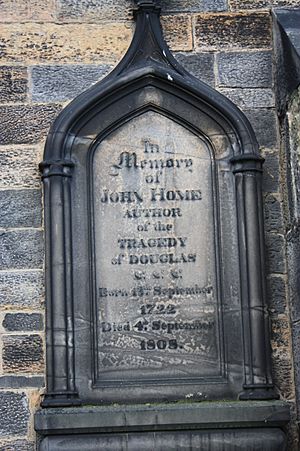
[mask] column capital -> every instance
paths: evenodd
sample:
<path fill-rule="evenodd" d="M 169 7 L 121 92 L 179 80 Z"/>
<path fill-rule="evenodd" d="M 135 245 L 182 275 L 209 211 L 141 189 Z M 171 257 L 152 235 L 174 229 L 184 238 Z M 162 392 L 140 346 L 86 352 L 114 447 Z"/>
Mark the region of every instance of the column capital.
<path fill-rule="evenodd" d="M 73 167 L 74 167 L 74 163 L 70 160 L 45 160 L 39 164 L 39 167 L 42 174 L 42 179 L 53 176 L 57 176 L 70 177 L 72 176 L 71 172 Z"/>
<path fill-rule="evenodd" d="M 233 166 L 233 173 L 250 172 L 262 172 L 263 170 L 262 166 L 265 160 L 262 156 L 252 153 L 248 153 L 250 154 L 245 154 L 237 155 L 231 158 L 230 161 Z"/>

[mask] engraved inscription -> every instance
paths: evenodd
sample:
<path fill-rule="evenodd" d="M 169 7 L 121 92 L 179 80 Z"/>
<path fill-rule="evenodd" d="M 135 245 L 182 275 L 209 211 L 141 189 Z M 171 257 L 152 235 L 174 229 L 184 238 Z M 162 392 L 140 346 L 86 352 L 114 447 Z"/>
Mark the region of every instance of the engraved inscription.
<path fill-rule="evenodd" d="M 204 140 L 170 119 L 153 112 L 148 112 L 128 122 L 115 131 L 96 146 L 92 160 L 92 216 L 93 262 L 95 305 L 95 337 L 97 360 L 96 383 L 118 380 L 141 380 L 193 378 L 220 375 L 221 359 L 219 342 L 220 336 L 217 257 L 218 241 L 215 218 L 217 211 L 214 195 L 215 183 L 212 150 Z"/>

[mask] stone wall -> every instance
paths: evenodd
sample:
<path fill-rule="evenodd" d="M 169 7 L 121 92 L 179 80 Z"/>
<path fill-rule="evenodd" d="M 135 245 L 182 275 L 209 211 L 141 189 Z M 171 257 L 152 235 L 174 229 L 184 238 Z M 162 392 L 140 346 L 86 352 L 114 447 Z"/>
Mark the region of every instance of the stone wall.
<path fill-rule="evenodd" d="M 45 339 L 44 332 L 44 292 L 43 279 L 44 257 L 42 201 L 38 164 L 42 159 L 44 142 L 50 125 L 63 106 L 78 94 L 106 75 L 120 59 L 129 45 L 133 30 L 132 9 L 134 2 L 123 0 L 2 0 L 0 7 L 1 34 L 0 41 L 0 211 L 0 419 L 0 450 L 21 451 L 36 449 L 32 414 L 39 405 L 44 386 Z M 298 0 L 268 2 L 262 0 L 164 0 L 162 20 L 166 38 L 175 56 L 189 71 L 227 96 L 243 110 L 254 127 L 263 155 L 266 159 L 264 184 L 265 202 L 267 281 L 272 324 L 272 344 L 275 382 L 280 396 L 294 406 L 295 395 L 290 313 L 294 308 L 289 299 L 286 231 L 288 219 L 284 207 L 286 179 L 286 156 L 280 133 L 281 128 L 276 109 L 271 7 L 281 6 L 288 7 L 299 6 Z M 289 451 L 296 449 L 295 413 L 291 427 Z"/>

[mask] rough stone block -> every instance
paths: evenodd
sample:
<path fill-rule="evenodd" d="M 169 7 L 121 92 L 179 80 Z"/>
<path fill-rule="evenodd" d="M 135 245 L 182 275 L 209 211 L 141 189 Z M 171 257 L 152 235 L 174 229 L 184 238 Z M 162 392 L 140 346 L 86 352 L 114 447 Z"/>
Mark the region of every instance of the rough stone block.
<path fill-rule="evenodd" d="M 58 17 L 60 21 L 69 22 L 77 21 L 86 22 L 97 22 L 105 20 L 130 19 L 132 18 L 132 11 L 135 6 L 133 0 L 120 0 L 117 2 L 113 0 L 95 0 L 92 2 L 89 0 L 59 0 L 58 5 Z M 167 0 L 161 3 L 162 13 L 177 12 L 195 12 L 218 11 L 223 11 L 227 9 L 227 0 Z"/>
<path fill-rule="evenodd" d="M 1 0 L 1 9 L 0 22 L 11 22 L 34 21 L 52 21 L 55 17 L 55 0 Z"/>
<path fill-rule="evenodd" d="M 0 209 L 1 213 L 0 218 L 0 227 L 7 228 L 30 227 L 40 227 L 42 219 L 41 216 L 41 190 L 30 190 L 26 189 L 24 190 L 0 190 Z"/>
<path fill-rule="evenodd" d="M 38 313 L 7 313 L 4 318 L 2 325 L 6 331 L 39 331 L 43 330 L 43 318 L 42 314 Z"/>
<path fill-rule="evenodd" d="M 35 271 L 0 271 L 0 306 L 3 308 L 10 306 L 20 308 L 40 308 L 44 293 L 44 277 L 42 271 L 37 270 Z"/>
<path fill-rule="evenodd" d="M 272 54 L 268 50 L 263 52 L 233 52 L 219 53 L 216 57 L 218 72 L 218 83 L 220 87 L 224 86 L 228 87 L 259 88 L 271 88 L 273 83 L 272 74 Z"/>
<path fill-rule="evenodd" d="M 45 381 L 43 376 L 38 376 L 24 375 L 20 376 L 10 375 L 6 375 L 4 376 L 0 376 L 0 389 L 9 389 L 32 388 L 41 388 L 45 386 Z"/>
<path fill-rule="evenodd" d="M 0 435 L 4 436 L 19 435 L 26 435 L 27 431 L 27 425 L 29 418 L 29 413 L 28 402 L 25 393 L 17 393 L 5 391 L 6 392 L 0 392 L 0 416 L 1 420 L 0 425 Z"/>
<path fill-rule="evenodd" d="M 38 373 L 42 372 L 44 362 L 42 338 L 38 335 L 3 335 L 3 369 L 4 373 L 13 373 L 17 372 L 34 373 Z"/>
<path fill-rule="evenodd" d="M 277 152 L 264 152 L 263 155 L 265 159 L 263 170 L 264 170 L 263 175 L 263 192 L 278 192 L 279 188 L 279 158 Z"/>
<path fill-rule="evenodd" d="M 214 87 L 215 82 L 214 69 L 214 55 L 211 53 L 175 53 L 174 55 L 176 59 L 180 62 L 185 69 L 197 78 L 202 81 Z"/>
<path fill-rule="evenodd" d="M 33 442 L 29 442 L 24 440 L 15 440 L 17 441 L 3 443 L 5 442 L 0 442 L 0 451 L 35 451 L 35 445 Z"/>
<path fill-rule="evenodd" d="M 286 294 L 287 296 L 286 287 L 286 283 L 284 277 L 277 275 L 273 275 L 268 277 L 266 281 L 267 283 L 267 299 L 269 308 L 272 315 L 277 315 L 285 313 L 286 309 Z"/>
<path fill-rule="evenodd" d="M 78 95 L 105 76 L 112 67 L 108 65 L 97 66 L 67 65 L 62 66 L 36 66 L 31 69 L 32 87 L 32 100 L 36 102 L 51 102 L 64 101 L 73 98 Z"/>
<path fill-rule="evenodd" d="M 248 118 L 255 132 L 259 145 L 266 148 L 271 149 L 277 146 L 278 142 L 278 137 L 277 116 L 275 110 L 271 109 L 266 109 L 260 108 L 258 109 L 245 109 L 244 112 Z"/>
<path fill-rule="evenodd" d="M 38 105 L 34 106 L 22 105 L 13 106 L 9 105 L 0 107 L 0 116 L 5 119 L 0 123 L 0 144 L 23 144 L 36 143 L 42 139 L 45 138 L 49 130 L 50 126 L 58 114 L 61 109 L 61 107 L 57 105 Z"/>
<path fill-rule="evenodd" d="M 7 102 L 21 102 L 26 100 L 27 94 L 27 68 L 23 67 L 4 66 L 0 66 L 0 102 L 4 103 Z"/>
<path fill-rule="evenodd" d="M 0 147 L 0 170 L 1 174 L 0 183 L 0 188 L 40 188 L 41 180 L 39 172 L 38 165 L 42 158 L 42 153 L 39 149 L 34 147 L 30 148 L 24 147 L 13 148 L 7 147 Z"/>
<path fill-rule="evenodd" d="M 96 22 L 109 20 L 126 19 L 132 18 L 132 13 L 134 6 L 133 0 L 92 0 L 58 0 L 58 20 L 65 22 L 71 22 L 75 21 L 86 22 Z"/>
<path fill-rule="evenodd" d="M 193 49 L 192 25 L 190 16 L 184 15 L 175 15 L 173 16 L 163 16 L 161 21 L 164 32 L 165 37 L 168 44 L 171 49 L 175 51 L 188 51 Z"/>
<path fill-rule="evenodd" d="M 39 230 L 23 230 L 19 231 L 10 231 L 0 232 L 0 269 L 37 269 L 42 267 L 44 254 L 43 250 L 43 233 Z"/>
<path fill-rule="evenodd" d="M 0 63 L 7 64 L 11 62 L 17 62 L 35 65 L 39 62 L 50 63 L 78 62 L 99 64 L 99 60 L 105 63 L 117 62 L 123 55 L 129 46 L 132 35 L 132 24 L 123 21 L 117 23 L 87 24 L 47 24 L 27 23 L 23 24 L 21 29 L 17 24 L 5 24 L 1 27 L 0 38 Z M 172 16 L 162 16 L 162 22 L 166 39 L 172 50 L 184 51 L 191 50 L 193 46 L 191 18 L 187 15 L 176 15 Z"/>
<path fill-rule="evenodd" d="M 276 196 L 272 194 L 268 194 L 265 198 L 264 206 L 265 230 L 268 232 L 276 231 L 274 232 L 283 232 L 283 217 L 282 206 L 280 200 Z"/>
<path fill-rule="evenodd" d="M 272 349 L 276 349 L 283 350 L 283 348 L 287 348 L 289 346 L 290 342 L 290 332 L 288 320 L 286 317 L 282 317 L 278 318 L 279 317 L 273 317 L 271 321 L 271 335 Z"/>
<path fill-rule="evenodd" d="M 5 24 L 1 27 L 0 42 L 2 46 L 0 52 L 0 62 L 25 62 L 36 65 L 39 62 L 91 62 L 95 61 L 97 64 L 104 59 L 115 62 L 123 55 L 129 45 L 132 34 L 132 28 L 130 23 L 119 22 L 119 23 L 85 24 L 47 24 L 29 23 L 23 24 L 21 28 L 16 24 Z"/>
<path fill-rule="evenodd" d="M 275 106 L 275 100 L 273 91 L 270 89 L 263 89 L 235 88 L 231 89 L 227 88 L 222 88 L 218 90 L 228 98 L 239 107 L 242 109 L 257 108 L 266 108 Z"/>
<path fill-rule="evenodd" d="M 266 234 L 266 265 L 267 273 L 271 274 L 272 273 L 280 273 L 282 274 L 286 272 L 285 261 L 285 245 L 283 236 L 274 234 Z"/>
<path fill-rule="evenodd" d="M 232 10 L 249 9 L 269 8 L 274 7 L 299 7 L 299 1 L 297 0 L 270 0 L 272 1 L 266 0 L 230 0 L 230 7 Z"/>
<path fill-rule="evenodd" d="M 195 45 L 197 49 L 206 49 L 204 50 L 223 48 L 233 49 L 240 48 L 270 48 L 272 45 L 271 26 L 270 15 L 266 13 L 255 12 L 250 14 L 242 13 L 220 14 L 209 14 L 196 16 L 195 27 Z"/>
<path fill-rule="evenodd" d="M 175 12 L 194 12 L 223 11 L 227 10 L 227 0 L 165 0 L 162 4 L 162 11 Z"/>
<path fill-rule="evenodd" d="M 277 390 L 283 399 L 289 400 L 294 398 L 293 377 L 292 358 L 290 354 L 286 352 L 286 348 L 281 349 L 277 349 L 273 350 L 272 357 L 274 381 L 275 386 Z"/>

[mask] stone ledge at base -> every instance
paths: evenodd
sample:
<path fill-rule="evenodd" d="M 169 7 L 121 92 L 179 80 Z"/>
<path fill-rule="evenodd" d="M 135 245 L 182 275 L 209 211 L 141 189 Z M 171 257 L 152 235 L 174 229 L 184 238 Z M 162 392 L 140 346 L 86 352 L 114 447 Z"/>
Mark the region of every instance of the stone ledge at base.
<path fill-rule="evenodd" d="M 143 405 L 120 406 L 122 405 L 69 408 L 51 408 L 38 411 L 35 416 L 35 429 L 43 438 L 40 445 L 39 451 L 96 451 L 100 450 L 111 451 L 139 451 L 196 450 L 227 451 L 239 450 L 256 451 L 284 451 L 286 447 L 286 436 L 282 428 L 289 422 L 290 416 L 289 404 L 279 401 L 255 401 L 249 402 L 241 401 L 239 402 L 215 402 Z"/>

